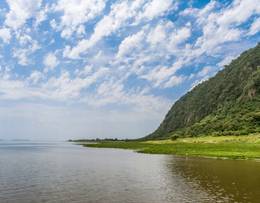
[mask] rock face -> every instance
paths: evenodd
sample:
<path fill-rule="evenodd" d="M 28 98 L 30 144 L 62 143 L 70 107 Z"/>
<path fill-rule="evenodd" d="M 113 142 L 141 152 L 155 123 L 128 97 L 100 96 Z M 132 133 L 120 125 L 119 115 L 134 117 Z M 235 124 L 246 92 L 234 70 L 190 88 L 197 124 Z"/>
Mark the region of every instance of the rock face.
<path fill-rule="evenodd" d="M 247 134 L 255 132 L 260 132 L 260 42 L 256 47 L 248 50 L 241 54 L 238 58 L 234 60 L 227 66 L 213 77 L 197 86 L 178 100 L 172 107 L 156 131 L 145 137 L 145 139 L 161 139 L 169 137 L 173 135 L 182 136 L 218 135 L 230 135 Z"/>

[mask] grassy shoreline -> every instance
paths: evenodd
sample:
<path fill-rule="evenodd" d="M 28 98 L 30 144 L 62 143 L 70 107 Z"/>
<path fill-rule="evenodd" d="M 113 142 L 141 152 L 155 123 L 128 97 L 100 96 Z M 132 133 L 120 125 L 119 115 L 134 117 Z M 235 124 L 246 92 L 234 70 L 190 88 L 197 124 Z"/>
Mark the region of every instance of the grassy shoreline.
<path fill-rule="evenodd" d="M 260 159 L 260 134 L 255 135 L 241 136 L 222 136 L 216 137 L 212 136 L 208 136 L 193 138 L 180 138 L 174 141 L 170 140 L 163 140 L 141 141 L 111 141 L 89 142 L 74 142 L 86 147 L 105 148 L 114 148 L 136 150 L 134 151 L 142 153 L 159 154 L 171 154 L 185 156 L 192 156 L 218 158 L 243 159 Z"/>

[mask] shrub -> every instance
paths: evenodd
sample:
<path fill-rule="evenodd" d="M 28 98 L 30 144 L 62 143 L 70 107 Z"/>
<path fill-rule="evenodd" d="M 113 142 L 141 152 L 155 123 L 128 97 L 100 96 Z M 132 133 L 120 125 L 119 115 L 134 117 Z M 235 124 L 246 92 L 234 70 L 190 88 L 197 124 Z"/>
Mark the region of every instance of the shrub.
<path fill-rule="evenodd" d="M 172 140 L 174 141 L 178 139 L 178 136 L 176 135 L 172 135 L 171 137 L 171 141 Z"/>

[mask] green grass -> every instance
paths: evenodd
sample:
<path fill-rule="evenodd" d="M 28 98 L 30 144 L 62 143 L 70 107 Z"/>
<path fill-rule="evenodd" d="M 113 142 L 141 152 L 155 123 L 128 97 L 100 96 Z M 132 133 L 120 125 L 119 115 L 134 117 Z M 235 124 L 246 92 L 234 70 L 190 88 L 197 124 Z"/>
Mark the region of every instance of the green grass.
<path fill-rule="evenodd" d="M 214 157 L 221 158 L 244 159 L 256 159 L 260 158 L 260 135 L 252 135 L 248 136 L 226 136 L 216 137 L 210 136 L 194 138 L 181 138 L 175 141 L 170 140 L 150 141 L 108 141 L 93 143 L 77 143 L 87 147 L 106 148 L 112 148 L 129 149 L 134 150 L 138 152 L 144 153 L 159 154 L 171 154 L 187 156 Z"/>

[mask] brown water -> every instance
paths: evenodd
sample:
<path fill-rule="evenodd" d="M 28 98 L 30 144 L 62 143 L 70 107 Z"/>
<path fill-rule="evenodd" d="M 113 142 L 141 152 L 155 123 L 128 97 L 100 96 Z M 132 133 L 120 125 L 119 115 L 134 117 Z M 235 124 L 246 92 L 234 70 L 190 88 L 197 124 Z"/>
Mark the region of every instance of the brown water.
<path fill-rule="evenodd" d="M 201 202 L 226 202 L 230 203 L 234 202 L 257 203 L 260 199 L 260 162 L 254 161 L 244 161 L 222 160 L 191 158 L 182 158 L 168 155 L 157 155 L 141 154 L 126 150 L 102 149 L 90 149 L 68 143 L 53 143 L 11 142 L 13 143 L 0 142 L 0 202 L 4 203 L 55 202 L 110 203 L 173 203 L 192 202 L 196 203 Z"/>

